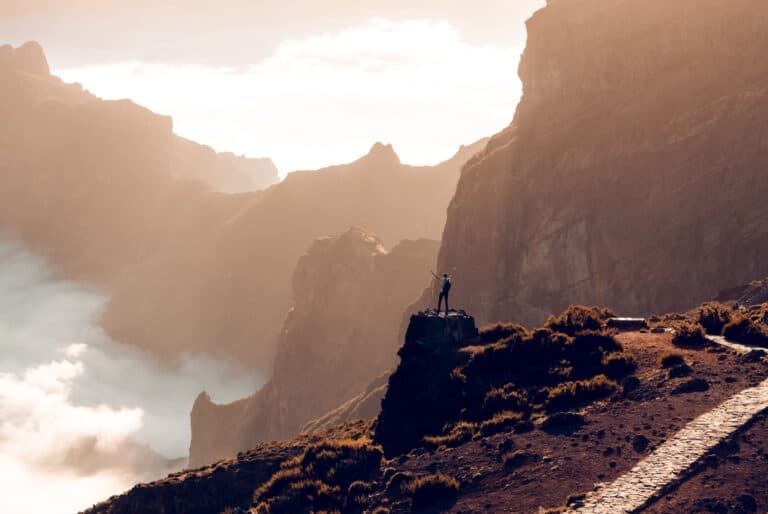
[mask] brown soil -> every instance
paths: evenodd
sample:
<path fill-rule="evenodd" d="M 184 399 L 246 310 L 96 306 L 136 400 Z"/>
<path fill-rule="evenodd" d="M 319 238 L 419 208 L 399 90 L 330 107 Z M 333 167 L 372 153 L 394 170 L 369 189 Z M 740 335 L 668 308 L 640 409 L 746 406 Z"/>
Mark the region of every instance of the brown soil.
<path fill-rule="evenodd" d="M 768 483 L 765 478 L 768 474 L 768 417 L 762 415 L 748 428 L 744 430 L 718 451 L 706 457 L 697 473 L 645 511 L 652 514 L 664 514 L 672 512 L 690 513 L 744 514 L 754 512 L 768 512 Z"/>
<path fill-rule="evenodd" d="M 568 495 L 588 492 L 599 482 L 609 482 L 630 469 L 638 460 L 699 415 L 705 413 L 741 390 L 755 385 L 768 376 L 768 368 L 761 364 L 742 364 L 736 354 L 716 347 L 697 350 L 674 348 L 669 334 L 625 333 L 618 338 L 638 360 L 637 376 L 642 383 L 638 389 L 624 397 L 620 394 L 610 400 L 597 403 L 583 410 L 588 422 L 584 427 L 570 435 L 550 435 L 538 429 L 526 434 L 501 434 L 456 448 L 420 454 L 418 449 L 400 463 L 390 463 L 399 471 L 422 473 L 438 470 L 454 475 L 464 486 L 458 501 L 450 508 L 449 512 L 535 512 L 541 507 L 549 508 L 563 505 Z M 670 379 L 658 363 L 659 355 L 673 349 L 682 353 L 694 371 L 689 377 Z M 510 440 L 513 450 L 521 450 L 533 456 L 533 460 L 514 470 L 504 469 L 498 445 Z M 704 378 L 711 384 L 707 392 L 671 395 L 672 388 L 691 377 Z M 392 512 L 408 512 L 408 501 L 395 495 L 389 499 Z M 636 451 L 632 445 L 637 436 L 643 436 L 650 441 L 645 452 Z"/>
<path fill-rule="evenodd" d="M 417 475 L 440 471 L 461 481 L 460 497 L 452 504 L 438 506 L 427 512 L 486 513 L 504 512 L 529 513 L 564 505 L 569 495 L 589 492 L 597 482 L 611 482 L 696 417 L 708 411 L 745 388 L 754 386 L 768 377 L 768 366 L 762 363 L 745 363 L 738 354 L 713 345 L 699 350 L 674 348 L 669 334 L 627 333 L 618 336 L 623 346 L 637 358 L 640 386 L 632 392 L 615 394 L 612 398 L 592 404 L 581 411 L 588 423 L 571 434 L 549 434 L 538 427 L 527 433 L 508 432 L 473 441 L 452 449 L 427 450 L 420 448 L 382 463 L 381 475 L 372 481 L 372 491 L 362 499 L 367 512 L 384 505 L 393 513 L 411 512 L 410 500 L 395 486 L 386 491 L 386 483 L 397 471 Z M 302 451 L 309 444 L 325 439 L 370 436 L 371 422 L 360 422 L 284 443 L 270 443 L 213 466 L 179 474 L 156 483 L 141 486 L 90 511 L 91 514 L 132 514 L 138 512 L 199 514 L 225 511 L 224 507 L 249 508 L 251 495 L 283 461 Z M 768 465 L 768 421 L 760 419 L 740 437 L 738 450 L 707 460 L 709 466 L 651 508 L 649 512 L 696 512 L 706 497 L 715 499 L 705 505 L 718 505 L 717 501 L 752 496 L 761 512 L 767 511 L 768 486 L 763 481 Z M 693 372 L 687 377 L 670 379 L 659 363 L 659 356 L 671 350 L 682 353 Z M 689 378 L 702 378 L 709 382 L 708 391 L 674 395 L 671 390 Z M 503 454 L 515 450 L 523 453 L 505 467 Z M 721 510 L 716 512 L 743 512 L 736 510 Z M 647 440 L 647 447 L 636 443 Z"/>

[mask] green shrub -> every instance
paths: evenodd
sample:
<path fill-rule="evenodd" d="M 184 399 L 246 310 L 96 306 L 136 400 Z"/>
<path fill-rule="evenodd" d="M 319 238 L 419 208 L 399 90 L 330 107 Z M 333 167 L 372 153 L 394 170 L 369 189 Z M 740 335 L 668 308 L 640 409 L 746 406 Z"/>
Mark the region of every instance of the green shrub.
<path fill-rule="evenodd" d="M 637 368 L 637 361 L 633 356 L 625 352 L 614 352 L 604 356 L 602 362 L 605 375 L 614 380 L 618 380 L 633 373 Z"/>
<path fill-rule="evenodd" d="M 768 329 L 760 322 L 749 318 L 740 314 L 735 314 L 727 325 L 723 328 L 723 334 L 728 340 L 749 345 L 768 347 Z"/>
<path fill-rule="evenodd" d="M 455 478 L 438 472 L 438 473 L 419 477 L 404 484 L 402 488 L 402 492 L 411 497 L 413 509 L 421 509 L 452 501 L 457 497 L 460 489 L 460 484 Z"/>
<path fill-rule="evenodd" d="M 706 335 L 702 326 L 696 323 L 682 321 L 675 324 L 675 333 L 672 340 L 672 343 L 677 346 L 686 347 L 699 348 L 707 344 Z"/>
<path fill-rule="evenodd" d="M 551 412 L 566 410 L 584 403 L 590 402 L 607 396 L 613 393 L 617 389 L 618 385 L 613 381 L 604 375 L 599 375 L 587 380 L 573 381 L 563 383 L 550 390 L 545 405 L 546 411 Z"/>
<path fill-rule="evenodd" d="M 666 368 L 671 368 L 678 365 L 685 364 L 685 359 L 682 353 L 674 351 L 669 351 L 662 354 L 659 358 L 659 363 L 661 367 Z"/>
<path fill-rule="evenodd" d="M 733 309 L 717 302 L 708 302 L 700 306 L 697 311 L 697 321 L 705 330 L 707 334 L 718 335 L 722 334 L 723 329 L 731 320 L 733 313 Z"/>
<path fill-rule="evenodd" d="M 607 309 L 598 307 L 572 306 L 558 316 L 550 316 L 543 327 L 572 336 L 586 330 L 594 331 L 598 331 L 602 328 L 605 321 L 610 318 L 616 316 L 613 312 Z"/>

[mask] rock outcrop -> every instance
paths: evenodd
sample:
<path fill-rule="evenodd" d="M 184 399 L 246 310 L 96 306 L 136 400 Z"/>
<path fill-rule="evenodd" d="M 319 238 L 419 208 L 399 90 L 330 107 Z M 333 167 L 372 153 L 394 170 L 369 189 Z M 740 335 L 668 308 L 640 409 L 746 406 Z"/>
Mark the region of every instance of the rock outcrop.
<path fill-rule="evenodd" d="M 383 446 L 387 456 L 397 455 L 422 444 L 422 436 L 438 433 L 443 427 L 444 420 L 450 417 L 445 414 L 456 409 L 455 383 L 450 372 L 466 360 L 469 355 L 458 350 L 475 341 L 478 334 L 473 317 L 461 312 L 452 312 L 447 316 L 438 316 L 433 310 L 413 315 L 410 320 L 403 345 L 398 353 L 402 361 L 389 379 L 388 389 L 384 398 L 376 427 L 375 440 Z"/>
<path fill-rule="evenodd" d="M 0 45 L 0 68 L 12 69 L 18 71 L 38 75 L 46 76 L 50 74 L 49 66 L 43 50 L 39 43 L 34 41 L 30 41 L 17 48 L 7 45 Z"/>
<path fill-rule="evenodd" d="M 756 306 L 768 302 L 768 277 L 760 280 L 754 280 L 747 284 L 738 287 L 726 289 L 719 292 L 715 300 L 722 303 L 729 302 L 736 302 L 739 306 L 749 307 Z"/>
<path fill-rule="evenodd" d="M 360 229 L 352 229 L 341 235 L 317 240 L 299 261 L 293 276 L 294 305 L 287 317 L 280 338 L 272 378 L 252 397 L 227 405 L 216 406 L 205 393 L 196 402 L 191 415 L 192 435 L 190 458 L 192 465 L 200 465 L 254 446 L 257 442 L 287 438 L 297 434 L 307 422 L 326 415 L 342 420 L 351 416 L 374 417 L 377 413 L 382 384 L 370 381 L 394 367 L 396 350 L 400 345 L 398 329 L 403 310 L 419 293 L 429 278 L 428 271 L 434 262 L 439 242 L 426 240 L 404 241 L 388 252 L 378 238 Z M 320 421 L 315 427 L 328 425 Z"/>
<path fill-rule="evenodd" d="M 2 49 L 0 80 L 0 231 L 22 239 L 31 249 L 48 257 L 62 277 L 90 282 L 111 295 L 101 322 L 109 335 L 119 341 L 134 344 L 171 360 L 186 352 L 206 352 L 268 370 L 281 325 L 291 302 L 290 278 L 300 256 L 315 238 L 342 232 L 353 226 L 365 226 L 393 245 L 404 239 L 439 238 L 461 165 L 485 142 L 461 150 L 454 158 L 434 167 L 413 167 L 401 164 L 391 148 L 375 146 L 370 154 L 356 162 L 313 172 L 295 173 L 269 190 L 231 195 L 211 190 L 224 169 L 239 169 L 249 163 L 182 140 L 173 133 L 173 121 L 127 101 L 102 101 L 81 88 L 43 73 L 40 59 L 24 59 L 24 67 L 12 56 L 34 54 L 35 44 L 25 51 Z"/>
<path fill-rule="evenodd" d="M 512 124 L 488 143 L 486 150 L 466 165 L 450 207 L 439 259 L 439 269 L 454 272 L 453 303 L 472 312 L 482 322 L 497 319 L 514 319 L 533 325 L 570 304 L 602 304 L 628 315 L 683 310 L 715 296 L 719 290 L 765 275 L 768 269 L 764 256 L 768 247 L 768 183 L 765 179 L 768 168 L 768 4 L 759 0 L 718 1 L 554 0 L 528 21 L 528 42 L 519 69 L 525 90 Z"/>

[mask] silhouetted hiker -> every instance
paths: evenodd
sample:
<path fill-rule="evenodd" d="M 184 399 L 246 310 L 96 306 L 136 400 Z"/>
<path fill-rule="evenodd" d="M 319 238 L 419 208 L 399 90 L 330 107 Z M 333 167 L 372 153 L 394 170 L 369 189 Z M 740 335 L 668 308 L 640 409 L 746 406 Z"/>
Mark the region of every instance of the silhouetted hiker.
<path fill-rule="evenodd" d="M 443 300 L 445 300 L 445 311 L 447 317 L 449 308 L 448 302 L 449 292 L 452 285 L 451 280 L 448 274 L 446 273 L 443 274 L 442 278 L 438 277 L 436 274 L 432 273 L 435 278 L 441 282 L 441 287 L 439 295 L 437 310 L 438 316 L 439 316 Z"/>

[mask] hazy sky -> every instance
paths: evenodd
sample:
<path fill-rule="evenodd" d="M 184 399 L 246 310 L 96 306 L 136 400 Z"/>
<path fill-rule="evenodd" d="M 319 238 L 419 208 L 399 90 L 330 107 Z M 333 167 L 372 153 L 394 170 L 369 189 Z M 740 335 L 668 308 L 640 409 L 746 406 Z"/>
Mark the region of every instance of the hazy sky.
<path fill-rule="evenodd" d="M 392 143 L 405 163 L 432 163 L 449 157 L 458 146 L 492 134 L 509 124 L 521 91 L 516 66 L 525 41 L 524 22 L 544 0 L 489 0 L 449 2 L 435 0 L 329 1 L 307 0 L 191 0 L 164 2 L 144 0 L 1 0 L 0 5 L 0 41 L 18 44 L 33 38 L 44 45 L 53 71 L 68 81 L 77 81 L 102 98 L 130 98 L 160 113 L 173 115 L 177 133 L 222 150 L 273 158 L 282 173 L 344 162 L 359 157 L 376 141 Z"/>

